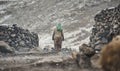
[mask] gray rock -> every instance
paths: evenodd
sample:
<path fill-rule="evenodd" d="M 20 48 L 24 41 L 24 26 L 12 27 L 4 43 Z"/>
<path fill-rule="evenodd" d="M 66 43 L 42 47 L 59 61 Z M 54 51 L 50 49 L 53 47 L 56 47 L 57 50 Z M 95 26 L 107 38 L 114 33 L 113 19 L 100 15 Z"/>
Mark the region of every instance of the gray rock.
<path fill-rule="evenodd" d="M 3 41 L 0 41 L 0 52 L 3 53 L 13 53 L 14 51 L 14 49 L 8 45 L 8 44 Z"/>

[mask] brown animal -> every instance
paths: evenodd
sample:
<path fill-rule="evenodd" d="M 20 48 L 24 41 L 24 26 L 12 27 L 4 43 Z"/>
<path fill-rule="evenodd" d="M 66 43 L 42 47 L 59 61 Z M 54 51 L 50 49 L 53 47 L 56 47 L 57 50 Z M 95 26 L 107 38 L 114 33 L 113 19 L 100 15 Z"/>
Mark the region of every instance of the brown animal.
<path fill-rule="evenodd" d="M 117 37 L 113 37 L 112 41 L 103 47 L 102 51 L 101 52 L 100 60 L 100 64 L 103 70 L 106 71 L 120 71 L 120 36 L 115 36 Z"/>

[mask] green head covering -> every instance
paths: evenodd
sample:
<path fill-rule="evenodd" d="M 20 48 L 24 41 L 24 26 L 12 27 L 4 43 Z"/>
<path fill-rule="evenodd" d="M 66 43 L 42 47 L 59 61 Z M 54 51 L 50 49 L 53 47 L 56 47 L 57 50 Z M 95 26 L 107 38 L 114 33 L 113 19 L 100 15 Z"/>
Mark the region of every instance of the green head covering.
<path fill-rule="evenodd" d="M 58 31 L 62 31 L 61 23 L 58 23 L 56 26 L 56 27 Z"/>

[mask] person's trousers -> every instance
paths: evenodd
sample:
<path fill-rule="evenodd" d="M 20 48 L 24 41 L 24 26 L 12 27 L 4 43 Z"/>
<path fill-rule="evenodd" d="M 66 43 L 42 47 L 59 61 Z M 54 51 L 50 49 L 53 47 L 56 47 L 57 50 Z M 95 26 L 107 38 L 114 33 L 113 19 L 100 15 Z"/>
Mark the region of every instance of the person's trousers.
<path fill-rule="evenodd" d="M 61 51 L 62 43 L 62 41 L 60 37 L 56 37 L 54 40 L 54 46 L 56 51 Z"/>

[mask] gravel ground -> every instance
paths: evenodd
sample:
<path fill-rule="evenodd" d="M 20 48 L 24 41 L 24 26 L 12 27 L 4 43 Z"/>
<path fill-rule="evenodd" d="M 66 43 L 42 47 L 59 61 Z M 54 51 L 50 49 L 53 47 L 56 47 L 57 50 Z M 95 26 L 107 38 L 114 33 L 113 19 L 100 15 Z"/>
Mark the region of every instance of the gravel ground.
<path fill-rule="evenodd" d="M 40 54 L 36 53 L 38 54 L 23 54 L 23 55 L 21 54 L 16 56 L 12 56 L 0 57 L 0 71 L 22 71 L 20 70 L 25 71 L 80 71 L 78 70 L 83 71 L 100 71 L 102 70 L 96 67 L 95 67 L 88 69 L 80 69 L 72 58 L 70 54 L 57 53 L 53 54 L 54 53 L 50 54 L 52 53 L 44 54 Z M 94 60 L 95 61 L 95 57 L 91 59 L 93 60 L 94 64 L 95 63 Z"/>

